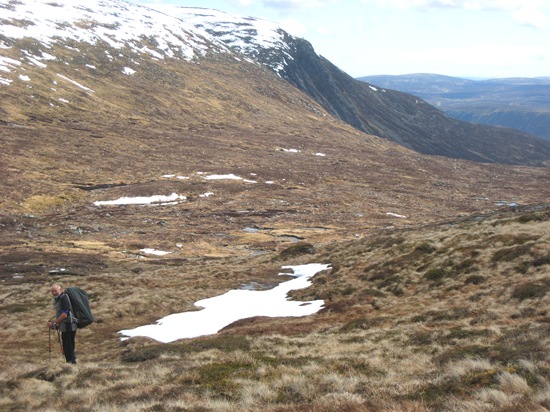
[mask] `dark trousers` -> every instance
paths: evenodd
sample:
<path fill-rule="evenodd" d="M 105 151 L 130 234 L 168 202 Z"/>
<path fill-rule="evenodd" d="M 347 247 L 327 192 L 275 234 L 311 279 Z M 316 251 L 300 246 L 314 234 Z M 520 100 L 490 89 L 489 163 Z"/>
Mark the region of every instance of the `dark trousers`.
<path fill-rule="evenodd" d="M 74 331 L 67 331 L 61 333 L 62 337 L 62 342 L 64 355 L 66 359 L 66 362 L 71 363 L 76 363 L 75 344 L 76 330 Z"/>

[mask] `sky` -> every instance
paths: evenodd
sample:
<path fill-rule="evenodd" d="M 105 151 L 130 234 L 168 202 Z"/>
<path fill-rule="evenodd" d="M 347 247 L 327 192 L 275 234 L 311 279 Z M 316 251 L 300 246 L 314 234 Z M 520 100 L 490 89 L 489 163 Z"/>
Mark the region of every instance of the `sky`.
<path fill-rule="evenodd" d="M 383 74 L 433 73 L 460 77 L 477 78 L 528 77 L 550 76 L 550 0 L 130 0 L 135 3 L 173 4 L 182 6 L 210 8 L 246 16 L 250 16 L 277 22 L 291 34 L 308 40 L 318 53 L 353 77 Z"/>

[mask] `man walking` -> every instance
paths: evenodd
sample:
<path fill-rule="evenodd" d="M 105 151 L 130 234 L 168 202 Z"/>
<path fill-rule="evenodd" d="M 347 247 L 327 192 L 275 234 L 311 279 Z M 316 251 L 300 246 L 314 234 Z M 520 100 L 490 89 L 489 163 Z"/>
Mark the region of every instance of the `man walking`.
<path fill-rule="evenodd" d="M 75 347 L 75 339 L 77 328 L 77 320 L 74 318 L 71 303 L 69 298 L 60 285 L 55 283 L 51 287 L 51 292 L 54 297 L 53 301 L 55 312 L 55 318 L 48 322 L 48 327 L 53 329 L 58 328 L 61 333 L 63 352 L 67 363 L 76 364 Z"/>

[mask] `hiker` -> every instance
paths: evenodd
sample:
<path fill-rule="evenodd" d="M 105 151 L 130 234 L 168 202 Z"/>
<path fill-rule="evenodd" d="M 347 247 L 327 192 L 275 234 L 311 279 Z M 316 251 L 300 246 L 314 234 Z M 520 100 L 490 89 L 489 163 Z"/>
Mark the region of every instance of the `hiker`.
<path fill-rule="evenodd" d="M 55 283 L 51 287 L 51 292 L 54 297 L 55 319 L 48 321 L 48 327 L 52 329 L 58 329 L 58 332 L 61 332 L 62 345 L 63 353 L 67 363 L 76 364 L 75 347 L 75 339 L 77 328 L 77 320 L 74 318 L 70 299 L 59 284 Z"/>

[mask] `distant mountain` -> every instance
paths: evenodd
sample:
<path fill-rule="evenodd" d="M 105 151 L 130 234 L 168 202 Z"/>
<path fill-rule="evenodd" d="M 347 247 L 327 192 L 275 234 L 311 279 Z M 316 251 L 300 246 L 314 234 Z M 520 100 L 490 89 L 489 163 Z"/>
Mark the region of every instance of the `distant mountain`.
<path fill-rule="evenodd" d="M 388 75 L 366 76 L 358 79 L 366 82 L 412 94 L 421 98 L 452 116 L 458 119 L 480 124 L 495 125 L 508 127 L 523 131 L 550 141 L 550 77 L 493 79 L 483 80 L 471 80 L 433 74 L 410 74 L 396 76 Z"/>
<path fill-rule="evenodd" d="M 330 113 L 361 131 L 388 139 L 420 153 L 479 161 L 512 164 L 541 165 L 550 160 L 550 144 L 527 134 L 510 129 L 474 125 L 451 118 L 415 96 L 374 86 L 354 79 L 317 54 L 306 40 L 295 38 L 271 22 L 204 9 L 169 6 L 144 7 L 122 1 L 12 1 L 2 0 L 0 4 L 3 16 L 0 22 L 0 84 L 3 101 L 3 121 L 8 122 L 10 118 L 48 118 L 53 107 L 68 103 L 52 97 L 49 85 L 42 83 L 41 99 L 37 100 L 37 81 L 44 77 L 26 70 L 30 67 L 39 68 L 50 65 L 53 61 L 79 64 L 79 76 L 85 74 L 108 88 L 112 70 L 132 78 L 136 96 L 151 87 L 153 79 L 169 85 L 184 81 L 173 67 L 168 74 L 160 72 L 158 68 L 144 69 L 156 61 L 174 64 L 178 62 L 201 64 L 202 58 L 221 62 L 226 60 L 248 62 L 272 71 L 311 97 Z M 147 99 L 139 98 L 140 109 L 150 106 L 150 112 L 160 113 L 160 107 L 155 108 L 151 102 L 164 100 L 164 88 L 148 90 Z M 57 73 L 58 77 L 53 85 L 71 83 L 90 96 L 94 95 L 94 88 L 83 84 L 67 74 Z M 130 109 L 125 102 L 113 105 L 107 113 L 113 117 L 121 108 Z M 16 84 L 20 86 L 31 80 L 22 94 L 14 94 Z M 152 60 L 140 61 L 143 55 L 151 56 Z M 176 107 L 172 104 L 166 113 L 173 113 Z M 77 101 L 84 104 L 81 96 Z"/>

